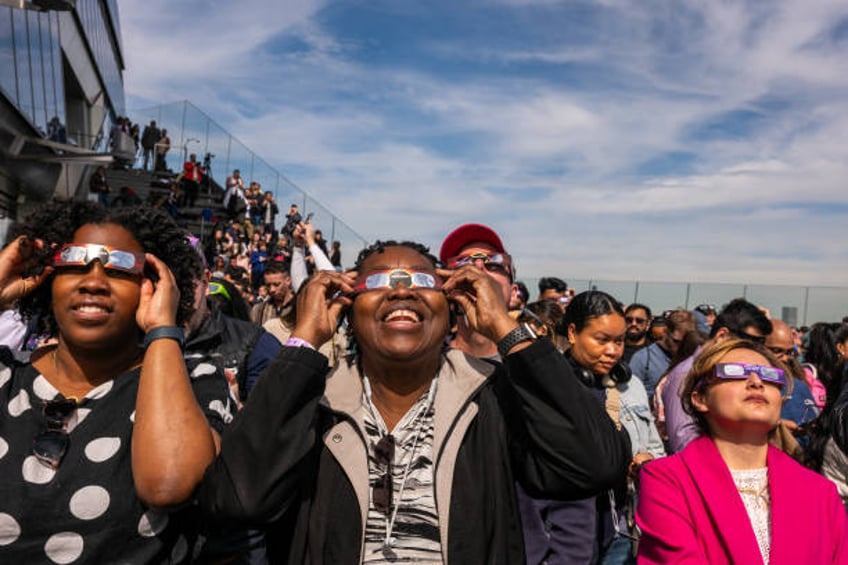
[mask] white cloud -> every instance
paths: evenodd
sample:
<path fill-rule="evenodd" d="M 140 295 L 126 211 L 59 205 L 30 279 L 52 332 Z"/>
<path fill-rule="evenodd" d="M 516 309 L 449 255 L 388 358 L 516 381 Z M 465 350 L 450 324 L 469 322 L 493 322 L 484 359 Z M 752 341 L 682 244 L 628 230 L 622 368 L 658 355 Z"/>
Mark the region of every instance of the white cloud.
<path fill-rule="evenodd" d="M 826 41 L 834 23 L 848 16 L 848 7 L 836 3 L 776 2 L 767 4 L 653 2 L 650 7 L 621 0 L 584 4 L 596 11 L 594 37 L 588 44 L 483 41 L 463 36 L 428 38 L 421 50 L 435 58 L 428 66 L 413 60 L 379 65 L 363 54 L 364 45 L 321 26 L 322 3 L 304 1 L 280 5 L 272 2 L 167 4 L 161 2 L 121 5 L 129 93 L 138 102 L 190 99 L 369 239 L 405 236 L 436 246 L 450 229 L 465 221 L 484 221 L 501 230 L 526 277 L 546 275 L 652 280 L 692 280 L 848 284 L 847 253 L 836 243 L 846 217 L 844 191 L 848 159 L 848 61 L 842 44 Z M 510 1 L 507 9 L 550 14 L 569 8 L 559 3 Z M 689 165 L 663 171 L 662 159 L 674 154 L 691 154 Z M 468 75 L 438 73 L 439 63 L 470 65 Z M 271 46 L 282 39 L 300 42 L 302 49 L 283 51 Z M 575 80 L 574 65 L 587 74 Z M 184 25 L 196 13 L 197 26 Z"/>

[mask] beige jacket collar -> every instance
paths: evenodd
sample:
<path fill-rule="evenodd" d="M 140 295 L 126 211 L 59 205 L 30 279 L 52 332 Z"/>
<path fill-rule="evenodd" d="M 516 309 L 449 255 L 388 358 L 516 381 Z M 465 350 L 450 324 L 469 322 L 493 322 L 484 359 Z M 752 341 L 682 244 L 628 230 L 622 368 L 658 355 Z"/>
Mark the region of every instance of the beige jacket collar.
<path fill-rule="evenodd" d="M 449 349 L 443 356 L 438 375 L 438 382 L 434 406 L 434 484 L 443 556 L 446 562 L 447 540 L 452 480 L 457 455 L 466 431 L 477 412 L 477 405 L 469 401 L 495 369 L 494 365 L 467 355 L 457 349 Z M 363 544 L 369 503 L 369 479 L 367 449 L 364 442 L 363 397 L 362 375 L 356 363 L 343 360 L 329 373 L 322 403 L 331 410 L 346 415 L 347 419 L 328 429 L 323 438 L 327 448 L 339 462 L 354 488 L 360 506 Z"/>

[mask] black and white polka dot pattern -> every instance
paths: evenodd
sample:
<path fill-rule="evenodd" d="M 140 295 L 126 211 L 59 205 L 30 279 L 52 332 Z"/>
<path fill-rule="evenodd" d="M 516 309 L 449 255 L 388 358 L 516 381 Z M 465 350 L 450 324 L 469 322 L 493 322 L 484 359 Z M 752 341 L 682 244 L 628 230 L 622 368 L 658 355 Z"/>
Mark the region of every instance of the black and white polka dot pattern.
<path fill-rule="evenodd" d="M 61 395 L 32 365 L 11 368 L 0 364 L 0 526 L 0 554 L 4 563 L 185 563 L 190 559 L 197 521 L 192 509 L 171 513 L 146 508 L 135 495 L 131 467 L 131 443 L 139 370 L 130 371 L 90 391 L 67 423 L 70 441 L 66 455 L 56 470 L 38 460 L 32 453 L 34 439 L 44 429 L 43 404 Z M 211 425 L 219 431 L 232 417 L 227 384 L 222 372 L 214 366 L 201 363 L 190 370 L 191 382 L 199 403 Z"/>

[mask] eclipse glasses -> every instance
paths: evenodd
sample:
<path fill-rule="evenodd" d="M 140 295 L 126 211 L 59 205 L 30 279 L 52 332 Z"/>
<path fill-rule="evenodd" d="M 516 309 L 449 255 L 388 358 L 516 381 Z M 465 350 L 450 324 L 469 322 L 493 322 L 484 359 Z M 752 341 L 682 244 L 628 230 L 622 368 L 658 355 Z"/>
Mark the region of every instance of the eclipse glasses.
<path fill-rule="evenodd" d="M 762 382 L 775 385 L 782 388 L 786 383 L 784 371 L 780 368 L 756 364 L 738 363 L 717 363 L 715 366 L 714 376 L 718 379 L 723 380 L 747 380 L 751 374 L 756 374 Z M 702 388 L 704 383 L 702 382 L 695 390 Z"/>
<path fill-rule="evenodd" d="M 441 288 L 441 281 L 432 274 L 418 271 L 411 271 L 400 269 L 395 269 L 375 272 L 369 275 L 361 282 L 354 287 L 354 291 L 363 291 L 392 288 L 393 289 L 402 284 L 408 289 L 427 289 L 436 290 Z"/>
<path fill-rule="evenodd" d="M 73 267 L 86 266 L 97 259 L 105 269 L 123 272 L 135 275 L 139 275 L 143 273 L 145 262 L 145 257 L 143 253 L 139 253 L 120 250 L 97 244 L 66 244 L 60 248 L 54 256 L 53 265 L 57 267 Z"/>

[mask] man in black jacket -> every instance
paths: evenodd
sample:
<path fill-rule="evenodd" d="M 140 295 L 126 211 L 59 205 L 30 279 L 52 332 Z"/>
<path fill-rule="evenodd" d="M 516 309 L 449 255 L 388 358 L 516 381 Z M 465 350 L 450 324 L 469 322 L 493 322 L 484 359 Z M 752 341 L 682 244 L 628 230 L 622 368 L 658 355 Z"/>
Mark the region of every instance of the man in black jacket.
<path fill-rule="evenodd" d="M 249 392 L 262 373 L 282 348 L 277 338 L 256 324 L 225 315 L 206 298 L 210 282 L 210 274 L 207 268 L 198 283 L 194 314 L 187 324 L 185 351 L 186 357 L 209 357 L 215 359 L 222 364 L 233 394 L 239 404 L 246 401 Z M 216 289 L 229 295 L 230 289 L 219 290 L 223 283 L 215 282 Z"/>
<path fill-rule="evenodd" d="M 454 563 L 522 563 L 525 559 L 514 482 L 535 495 L 574 499 L 594 495 L 621 481 L 630 457 L 629 443 L 572 373 L 566 361 L 548 341 L 538 341 L 509 316 L 501 288 L 485 271 L 468 264 L 452 271 L 436 268 L 437 260 L 422 246 L 411 243 L 379 242 L 360 253 L 355 273 L 320 272 L 299 292 L 297 324 L 291 338 L 254 389 L 249 403 L 224 433 L 220 457 L 208 469 L 197 495 L 201 506 L 210 516 L 278 523 L 272 562 L 339 564 L 409 559 Z M 469 327 L 496 344 L 504 361 L 498 367 L 442 346 L 450 326 L 448 301 L 462 307 Z M 358 354 L 329 372 L 326 359 L 311 344 L 323 343 L 334 331 L 342 310 L 346 310 Z"/>

